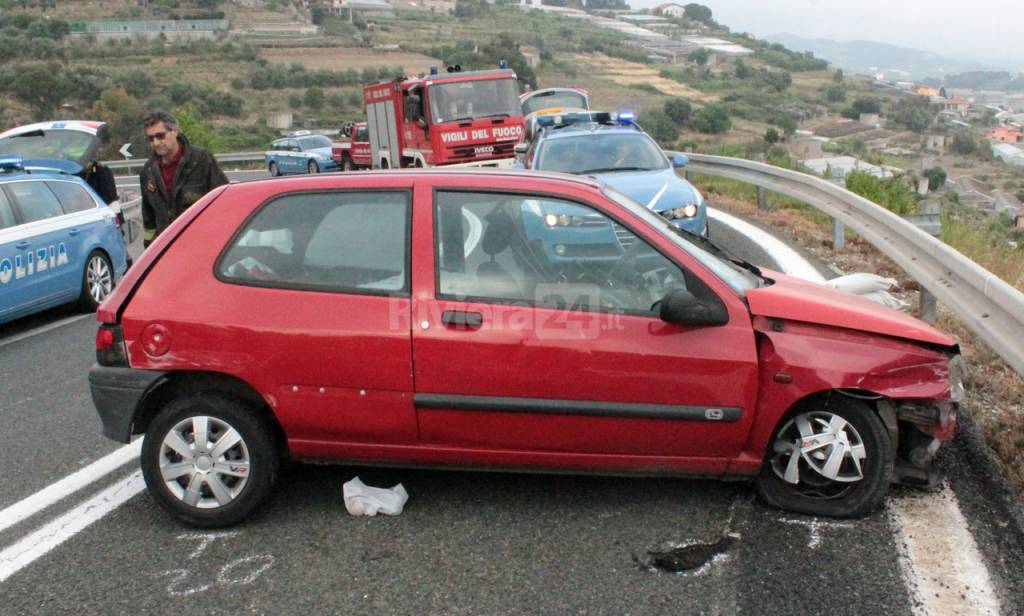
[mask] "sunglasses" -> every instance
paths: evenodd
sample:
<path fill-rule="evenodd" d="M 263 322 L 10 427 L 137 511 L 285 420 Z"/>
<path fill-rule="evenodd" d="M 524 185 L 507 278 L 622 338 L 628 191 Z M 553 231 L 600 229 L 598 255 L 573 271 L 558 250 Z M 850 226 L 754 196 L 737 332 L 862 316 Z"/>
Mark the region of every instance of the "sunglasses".
<path fill-rule="evenodd" d="M 167 132 L 159 132 L 151 134 L 146 134 L 147 140 L 151 142 L 154 141 L 161 141 L 167 136 Z"/>

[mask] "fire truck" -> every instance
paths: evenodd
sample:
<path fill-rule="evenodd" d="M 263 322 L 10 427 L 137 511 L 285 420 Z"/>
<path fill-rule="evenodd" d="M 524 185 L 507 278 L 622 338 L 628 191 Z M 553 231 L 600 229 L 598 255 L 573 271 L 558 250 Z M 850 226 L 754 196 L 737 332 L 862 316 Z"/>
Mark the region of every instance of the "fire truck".
<path fill-rule="evenodd" d="M 482 166 L 511 166 L 514 160 L 514 147 L 523 135 L 523 118 L 518 98 L 519 90 L 516 74 L 508 68 L 462 72 L 451 66 L 448 73 L 439 74 L 435 66 L 429 74 L 364 86 L 364 93 L 373 168 L 406 167 L 425 167 L 445 165 Z"/>
<path fill-rule="evenodd" d="M 365 169 L 371 167 L 371 150 L 368 133 L 368 127 L 366 122 L 347 122 L 341 130 L 340 139 L 332 144 L 332 156 L 343 171 L 350 171 L 356 169 Z"/>

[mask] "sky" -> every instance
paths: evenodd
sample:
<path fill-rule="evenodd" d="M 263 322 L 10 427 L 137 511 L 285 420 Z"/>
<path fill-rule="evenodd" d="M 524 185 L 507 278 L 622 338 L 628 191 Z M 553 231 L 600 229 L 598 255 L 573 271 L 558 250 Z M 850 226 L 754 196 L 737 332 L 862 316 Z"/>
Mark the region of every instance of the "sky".
<path fill-rule="evenodd" d="M 693 0 L 712 9 L 715 20 L 735 31 L 750 32 L 760 37 L 780 33 L 790 33 L 809 38 L 826 38 L 840 41 L 869 40 L 935 52 L 944 55 L 978 60 L 997 59 L 1024 71 L 1024 2 L 1020 0 L 972 0 L 968 2 L 947 0 Z M 626 0 L 634 9 L 651 8 L 667 0 Z M 684 6 L 692 0 L 674 0 Z"/>

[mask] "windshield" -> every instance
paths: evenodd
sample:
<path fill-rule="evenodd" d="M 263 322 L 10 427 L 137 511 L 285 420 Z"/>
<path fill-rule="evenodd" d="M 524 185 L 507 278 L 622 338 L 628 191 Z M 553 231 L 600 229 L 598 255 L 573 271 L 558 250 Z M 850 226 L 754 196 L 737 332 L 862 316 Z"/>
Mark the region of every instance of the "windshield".
<path fill-rule="evenodd" d="M 21 135 L 11 136 L 0 139 L 0 156 L 18 155 L 25 160 L 53 159 L 58 160 L 70 160 L 84 167 L 88 156 L 92 156 L 92 151 L 98 144 L 97 137 L 82 131 L 60 129 L 34 131 Z"/>
<path fill-rule="evenodd" d="M 662 170 L 668 168 L 668 163 L 663 153 L 651 139 L 642 133 L 624 133 L 614 134 L 597 132 L 569 137 L 560 137 L 543 141 L 534 167 L 540 170 L 555 171 L 579 174 L 621 171 L 643 171 Z"/>
<path fill-rule="evenodd" d="M 744 295 L 746 290 L 760 286 L 760 280 L 751 272 L 706 251 L 695 244 L 683 233 L 663 217 L 656 214 L 622 193 L 608 186 L 604 186 L 602 190 L 606 196 L 642 218 L 665 235 L 674 243 L 693 257 L 740 295 Z"/>
<path fill-rule="evenodd" d="M 316 148 L 331 147 L 331 142 L 329 138 L 321 135 L 315 135 L 317 136 L 304 137 L 299 140 L 303 150 L 308 150 Z"/>
<path fill-rule="evenodd" d="M 434 123 L 502 116 L 521 116 L 518 98 L 518 84 L 514 78 L 501 78 L 436 84 L 430 85 L 429 92 L 431 115 Z"/>
<path fill-rule="evenodd" d="M 554 90 L 552 91 L 543 91 L 533 94 L 522 103 L 522 113 L 525 115 L 546 108 L 569 108 L 588 109 L 588 103 L 585 95 L 579 92 L 568 90 Z"/>

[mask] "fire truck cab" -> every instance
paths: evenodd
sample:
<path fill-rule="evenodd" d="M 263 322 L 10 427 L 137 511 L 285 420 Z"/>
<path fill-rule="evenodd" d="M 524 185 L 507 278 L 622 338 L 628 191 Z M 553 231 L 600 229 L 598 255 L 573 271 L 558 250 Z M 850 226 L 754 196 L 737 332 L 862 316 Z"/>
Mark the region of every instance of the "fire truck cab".
<path fill-rule="evenodd" d="M 339 140 L 332 144 L 332 156 L 338 163 L 342 170 L 347 171 L 370 168 L 372 161 L 367 122 L 347 122 L 342 128 Z"/>
<path fill-rule="evenodd" d="M 406 167 L 427 167 L 445 165 L 484 166 L 511 166 L 514 160 L 514 147 L 523 135 L 523 118 L 518 98 L 519 90 L 516 74 L 509 69 L 438 73 L 433 66 L 429 75 L 409 77 L 365 86 L 364 91 L 372 164 L 373 168 Z"/>

